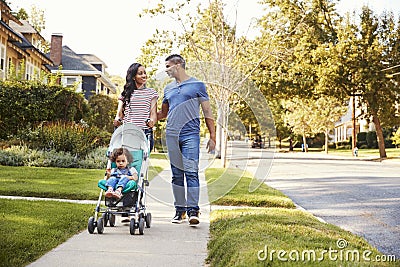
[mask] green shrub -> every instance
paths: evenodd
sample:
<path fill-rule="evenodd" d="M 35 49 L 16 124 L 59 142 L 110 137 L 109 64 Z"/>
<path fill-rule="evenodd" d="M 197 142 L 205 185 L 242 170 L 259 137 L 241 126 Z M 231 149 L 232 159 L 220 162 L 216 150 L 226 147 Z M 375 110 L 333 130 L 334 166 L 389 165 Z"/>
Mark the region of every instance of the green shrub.
<path fill-rule="evenodd" d="M 92 95 L 89 99 L 88 104 L 89 102 L 90 109 L 89 113 L 85 116 L 84 120 L 88 123 L 88 125 L 96 127 L 104 131 L 108 131 L 108 132 L 112 133 L 114 129 L 113 122 L 117 109 L 117 101 L 114 99 L 106 95 Z"/>
<path fill-rule="evenodd" d="M 26 146 L 12 146 L 2 150 L 0 150 L 0 165 L 11 166 L 20 166 L 43 167 L 77 168 L 96 169 L 105 169 L 107 161 L 106 154 L 107 147 L 100 147 L 93 150 L 84 158 L 79 159 L 75 156 L 68 152 L 57 152 L 53 150 L 47 151 L 31 149 Z"/>
<path fill-rule="evenodd" d="M 375 131 L 369 131 L 368 133 L 367 131 L 366 139 L 368 147 L 369 148 L 376 148 L 374 149 L 378 148 L 377 140 L 377 136 Z"/>
<path fill-rule="evenodd" d="M 365 141 L 366 143 L 367 133 L 368 132 L 360 132 L 358 133 L 357 134 L 357 141 L 361 141 L 359 142 Z"/>
<path fill-rule="evenodd" d="M 391 137 L 392 143 L 397 147 L 399 147 L 400 145 L 400 128 L 398 128 L 396 132 L 393 132 L 393 137 Z"/>
<path fill-rule="evenodd" d="M 34 148 L 42 150 L 51 151 L 49 150 L 68 152 L 79 158 L 85 157 L 89 152 L 98 147 L 107 145 L 111 136 L 111 133 L 104 132 L 95 127 L 89 127 L 83 124 L 60 122 L 52 122 L 48 123 L 43 123 L 33 130 L 30 137 L 30 145 Z"/>
<path fill-rule="evenodd" d="M 36 81 L 0 81 L 0 139 L 10 139 L 10 137 L 19 137 L 20 134 L 24 135 L 26 131 L 41 122 L 46 121 L 55 121 L 60 120 L 77 122 L 81 120 L 84 114 L 88 113 L 88 107 L 83 95 L 74 91 L 73 89 L 60 86 L 49 86 Z"/>

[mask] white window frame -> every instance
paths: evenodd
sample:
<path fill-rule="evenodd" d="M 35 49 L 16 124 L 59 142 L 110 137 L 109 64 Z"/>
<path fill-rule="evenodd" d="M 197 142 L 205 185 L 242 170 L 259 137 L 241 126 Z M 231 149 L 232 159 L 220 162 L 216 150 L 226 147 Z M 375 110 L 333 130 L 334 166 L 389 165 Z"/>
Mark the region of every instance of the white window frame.
<path fill-rule="evenodd" d="M 61 80 L 63 86 L 74 86 L 76 82 L 78 85 L 76 89 L 76 92 L 82 92 L 82 77 L 80 76 L 63 76 Z"/>
<path fill-rule="evenodd" d="M 5 76 L 7 68 L 6 63 L 7 65 L 6 56 L 6 46 L 2 43 L 0 43 L 0 78 L 3 79 L 5 78 Z"/>

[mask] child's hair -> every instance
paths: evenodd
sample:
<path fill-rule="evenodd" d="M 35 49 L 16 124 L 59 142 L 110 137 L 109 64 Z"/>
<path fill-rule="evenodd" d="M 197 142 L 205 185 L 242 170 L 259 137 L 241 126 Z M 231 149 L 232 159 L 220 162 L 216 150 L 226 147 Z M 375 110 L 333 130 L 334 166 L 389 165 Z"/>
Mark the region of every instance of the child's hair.
<path fill-rule="evenodd" d="M 133 158 L 131 153 L 130 153 L 128 149 L 124 148 L 118 148 L 114 149 L 112 154 L 110 156 L 110 160 L 113 162 L 115 162 L 118 156 L 123 155 L 125 155 L 126 159 L 127 159 L 128 163 L 129 164 L 133 162 Z"/>

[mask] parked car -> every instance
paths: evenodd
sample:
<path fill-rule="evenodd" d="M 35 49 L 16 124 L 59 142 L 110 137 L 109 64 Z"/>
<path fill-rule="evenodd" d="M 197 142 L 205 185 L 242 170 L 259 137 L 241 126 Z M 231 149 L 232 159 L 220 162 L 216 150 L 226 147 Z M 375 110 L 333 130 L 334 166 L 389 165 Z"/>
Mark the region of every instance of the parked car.
<path fill-rule="evenodd" d="M 253 148 L 264 148 L 264 143 L 262 139 L 261 140 L 261 136 L 258 137 L 254 139 L 253 140 L 251 146 Z"/>

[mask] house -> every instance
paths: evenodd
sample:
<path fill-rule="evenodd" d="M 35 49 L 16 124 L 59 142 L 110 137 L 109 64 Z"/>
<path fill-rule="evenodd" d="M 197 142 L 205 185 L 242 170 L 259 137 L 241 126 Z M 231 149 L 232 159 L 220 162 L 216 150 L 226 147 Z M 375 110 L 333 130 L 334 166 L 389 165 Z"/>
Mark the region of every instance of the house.
<path fill-rule="evenodd" d="M 343 115 L 339 121 L 335 123 L 334 134 L 334 142 L 336 143 L 346 141 L 348 141 L 352 135 L 353 127 L 353 101 L 356 101 L 355 106 L 358 107 L 358 101 L 357 97 L 353 98 L 349 101 L 348 109 L 345 115 Z M 361 110 L 358 108 L 356 108 L 354 113 L 356 122 L 355 124 L 356 130 L 356 134 L 362 132 L 375 131 L 375 126 L 372 122 L 368 122 L 365 118 L 361 118 Z"/>
<path fill-rule="evenodd" d="M 13 69 L 15 73 L 23 73 L 24 79 L 30 80 L 36 77 L 40 77 L 41 73 L 49 73 L 47 66 L 53 64 L 49 57 L 44 54 L 40 47 L 46 40 L 26 21 L 20 21 L 13 15 L 11 10 L 7 3 L 3 0 L 0 0 L 0 14 L 1 18 L 0 25 L 0 80 L 6 79 L 9 72 Z"/>
<path fill-rule="evenodd" d="M 93 94 L 116 94 L 116 85 L 111 82 L 106 76 L 105 69 L 107 67 L 105 63 L 96 56 L 91 54 L 77 54 L 70 48 L 62 44 L 63 34 L 53 34 L 51 38 L 51 44 L 49 56 L 53 63 L 53 65 L 47 66 L 52 73 L 58 73 L 62 74 L 61 83 L 66 86 L 77 86 L 77 91 L 84 93 L 86 100 Z"/>
<path fill-rule="evenodd" d="M 65 86 L 76 86 L 78 92 L 82 92 L 87 100 L 93 94 L 116 94 L 116 85 L 111 82 L 106 76 L 105 71 L 107 67 L 105 63 L 93 54 L 76 54 L 73 50 L 66 46 L 62 46 L 62 34 L 52 34 L 50 53 L 44 53 L 46 41 L 26 20 L 18 20 L 13 14 L 11 9 L 4 0 L 0 0 L 0 80 L 7 79 L 12 73 L 17 74 L 21 74 L 23 80 L 42 79 L 43 74 L 56 73 L 61 73 L 61 83 Z"/>

